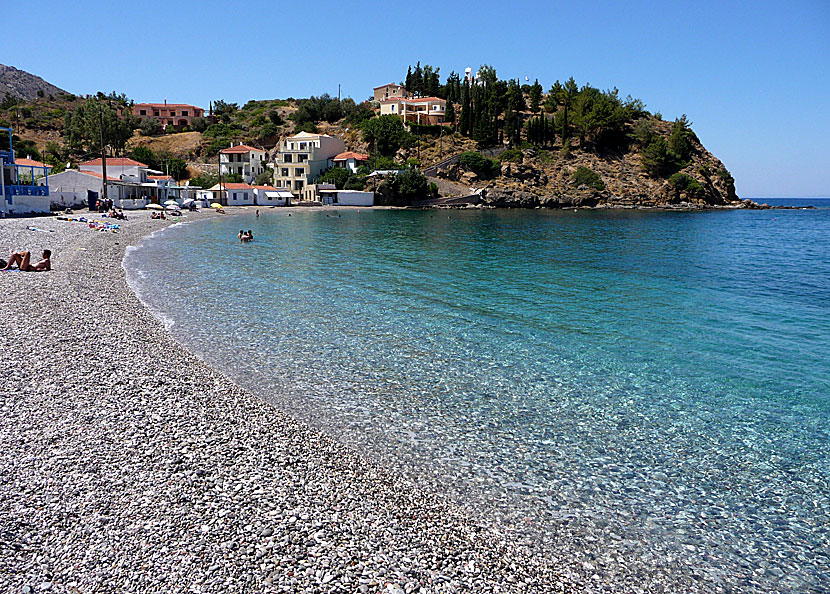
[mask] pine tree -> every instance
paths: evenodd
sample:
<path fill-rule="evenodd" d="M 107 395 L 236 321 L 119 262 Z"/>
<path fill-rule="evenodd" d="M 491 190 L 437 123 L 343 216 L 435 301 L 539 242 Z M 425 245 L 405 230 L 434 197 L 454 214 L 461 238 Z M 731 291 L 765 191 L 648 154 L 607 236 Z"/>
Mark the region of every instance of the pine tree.
<path fill-rule="evenodd" d="M 412 75 L 412 89 L 409 91 L 414 94 L 422 95 L 423 87 L 423 71 L 419 61 L 418 61 Z"/>
<path fill-rule="evenodd" d="M 537 78 L 534 83 L 530 88 L 529 94 L 530 104 L 530 108 L 531 112 L 535 114 L 539 111 L 541 99 L 542 91 L 542 87 Z"/>
<path fill-rule="evenodd" d="M 455 120 L 456 116 L 454 104 L 451 100 L 447 100 L 447 104 L 444 119 L 444 121 L 450 123 L 455 129 Z"/>

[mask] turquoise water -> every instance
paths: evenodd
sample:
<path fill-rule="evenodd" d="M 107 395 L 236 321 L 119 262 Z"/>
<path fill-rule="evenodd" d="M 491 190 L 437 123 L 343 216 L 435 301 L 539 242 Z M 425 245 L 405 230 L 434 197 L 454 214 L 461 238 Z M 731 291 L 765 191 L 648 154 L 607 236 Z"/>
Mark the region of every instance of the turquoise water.
<path fill-rule="evenodd" d="M 302 210 L 267 209 L 259 219 L 247 214 L 170 227 L 129 252 L 124 261 L 132 287 L 186 345 L 252 391 L 376 457 L 409 479 L 448 493 L 483 519 L 528 540 L 593 591 L 805 592 L 830 590 L 830 253 L 830 209 L 784 211 L 668 213 L 655 212 Z M 240 228 L 253 229 L 256 241 L 242 245 L 235 237 Z"/>

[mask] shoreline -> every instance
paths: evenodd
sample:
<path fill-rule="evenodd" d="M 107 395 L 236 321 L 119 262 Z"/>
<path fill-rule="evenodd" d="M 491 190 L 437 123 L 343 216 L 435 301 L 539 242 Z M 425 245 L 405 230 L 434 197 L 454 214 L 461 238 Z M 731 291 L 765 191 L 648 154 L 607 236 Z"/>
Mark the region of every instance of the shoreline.
<path fill-rule="evenodd" d="M 398 476 L 250 394 L 178 344 L 128 286 L 122 261 L 127 248 L 176 221 L 150 220 L 130 211 L 118 234 L 94 231 L 81 224 L 36 217 L 41 232 L 26 230 L 30 218 L 1 219 L 2 250 L 52 248 L 54 270 L 46 274 L 0 273 L 4 309 L 20 315 L 3 315 L 1 343 L 8 359 L 2 386 L 0 446 L 0 581 L 12 592 L 26 587 L 73 592 L 108 590 L 135 592 L 202 591 L 441 592 L 459 589 L 472 592 L 568 591 L 573 587 L 525 547 L 493 529 L 485 528 L 439 494 L 423 492 L 407 477 Z M 184 222 L 222 216 L 209 212 L 185 215 Z"/>

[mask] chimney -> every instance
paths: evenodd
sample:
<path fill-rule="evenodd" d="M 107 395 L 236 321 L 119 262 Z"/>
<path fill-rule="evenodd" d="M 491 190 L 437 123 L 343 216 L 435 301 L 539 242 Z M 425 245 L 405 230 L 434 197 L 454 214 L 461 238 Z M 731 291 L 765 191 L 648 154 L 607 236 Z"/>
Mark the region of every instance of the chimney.
<path fill-rule="evenodd" d="M 165 97 L 164 102 L 165 108 L 167 105 L 167 101 Z"/>

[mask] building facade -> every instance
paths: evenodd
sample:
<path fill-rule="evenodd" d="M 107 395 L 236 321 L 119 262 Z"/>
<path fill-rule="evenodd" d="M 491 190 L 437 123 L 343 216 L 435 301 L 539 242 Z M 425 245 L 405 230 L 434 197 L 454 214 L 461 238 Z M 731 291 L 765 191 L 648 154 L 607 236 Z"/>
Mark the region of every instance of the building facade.
<path fill-rule="evenodd" d="M 20 163 L 16 161 L 13 147 L 13 137 L 11 128 L 1 127 L 0 132 L 1 136 L 0 141 L 0 215 L 11 214 L 45 213 L 50 211 L 50 200 L 49 175 L 45 168 L 37 165 Z"/>
<path fill-rule="evenodd" d="M 239 174 L 245 183 L 253 183 L 258 175 L 265 171 L 266 165 L 265 157 L 266 153 L 264 150 L 241 144 L 236 146 L 231 147 L 220 150 L 220 172 L 222 175 Z"/>
<path fill-rule="evenodd" d="M 400 117 L 405 121 L 419 124 L 430 125 L 443 123 L 446 107 L 446 100 L 435 97 L 427 97 L 423 98 L 401 99 L 395 98 L 380 101 L 380 115 L 396 115 Z"/>
<path fill-rule="evenodd" d="M 194 117 L 204 117 L 204 109 L 190 104 L 168 104 L 165 99 L 164 103 L 141 103 L 133 105 L 132 110 L 132 114 L 136 117 L 141 119 L 146 118 L 156 118 L 163 127 L 172 126 L 179 130 L 186 126 L 190 126 L 191 122 Z"/>
<path fill-rule="evenodd" d="M 375 101 L 381 101 L 396 98 L 408 98 L 411 96 L 403 86 L 393 83 L 373 88 L 373 97 Z"/>
<path fill-rule="evenodd" d="M 284 139 L 280 144 L 275 165 L 275 186 L 279 189 L 288 189 L 296 196 L 301 196 L 305 187 L 333 165 L 332 159 L 345 150 L 345 144 L 343 140 L 329 135 L 302 132 L 291 137 Z"/>
<path fill-rule="evenodd" d="M 346 168 L 356 174 L 358 167 L 367 163 L 370 155 L 348 151 L 336 155 L 332 160 L 334 167 Z"/>

